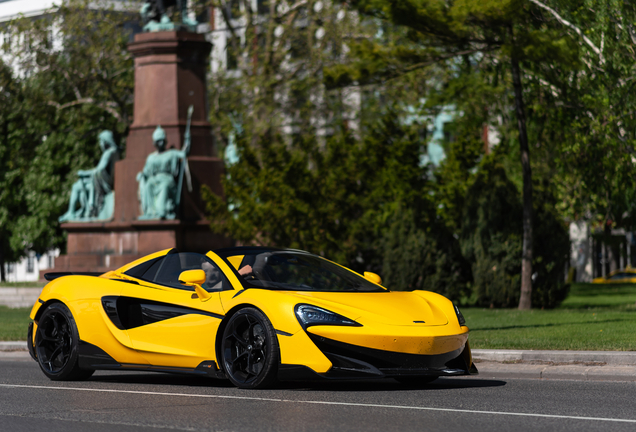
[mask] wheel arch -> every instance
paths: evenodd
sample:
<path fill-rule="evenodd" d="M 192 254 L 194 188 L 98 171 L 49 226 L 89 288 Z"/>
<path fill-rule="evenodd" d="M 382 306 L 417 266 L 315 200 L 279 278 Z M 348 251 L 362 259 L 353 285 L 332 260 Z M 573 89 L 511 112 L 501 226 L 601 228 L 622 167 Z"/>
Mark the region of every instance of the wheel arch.
<path fill-rule="evenodd" d="M 64 305 L 68 308 L 69 306 L 66 304 L 61 300 L 54 298 L 46 301 L 40 306 L 34 317 L 34 321 L 37 323 L 44 312 L 49 306 L 56 303 L 60 303 Z"/>

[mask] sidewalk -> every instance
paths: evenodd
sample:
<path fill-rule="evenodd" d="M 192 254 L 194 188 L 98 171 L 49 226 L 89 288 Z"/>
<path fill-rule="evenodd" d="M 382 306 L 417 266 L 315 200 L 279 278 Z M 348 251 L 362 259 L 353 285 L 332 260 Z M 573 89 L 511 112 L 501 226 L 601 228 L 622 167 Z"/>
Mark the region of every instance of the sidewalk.
<path fill-rule="evenodd" d="M 500 350 L 482 350 L 476 349 L 472 351 L 474 360 L 482 378 L 504 379 L 509 378 L 540 379 L 552 379 L 618 381 L 636 381 L 636 352 L 582 351 Z M 0 359 L 21 358 L 29 358 L 26 341 L 0 342 Z"/>

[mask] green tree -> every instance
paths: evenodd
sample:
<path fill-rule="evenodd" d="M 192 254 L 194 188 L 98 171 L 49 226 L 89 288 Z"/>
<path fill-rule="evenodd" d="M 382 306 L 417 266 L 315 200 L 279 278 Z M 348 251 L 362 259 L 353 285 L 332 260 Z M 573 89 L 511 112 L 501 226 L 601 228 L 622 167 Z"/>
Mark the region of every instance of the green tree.
<path fill-rule="evenodd" d="M 506 71 L 504 78 L 509 80 L 509 87 L 514 97 L 512 106 L 516 119 L 522 177 L 523 213 L 523 232 L 520 309 L 531 308 L 531 283 L 533 254 L 532 191 L 532 176 L 528 138 L 526 110 L 522 77 L 528 65 L 557 63 L 572 68 L 577 64 L 577 45 L 572 37 L 564 31 L 562 23 L 555 23 L 553 13 L 536 0 L 497 0 L 477 2 L 470 0 L 443 1 L 438 0 L 357 0 L 352 3 L 362 13 L 395 23 L 408 29 L 409 45 L 380 47 L 368 40 L 356 48 L 360 56 L 357 64 L 335 68 L 327 79 L 332 85 L 389 78 L 438 62 L 487 58 Z"/>
<path fill-rule="evenodd" d="M 81 0 L 69 0 L 50 13 L 38 19 L 21 18 L 9 23 L 7 29 L 12 35 L 9 43 L 6 38 L 3 50 L 7 64 L 2 66 L 1 92 L 6 102 L 3 106 L 2 162 L 1 179 L 4 187 L 0 199 L 0 212 L 3 233 L 2 254 L 6 259 L 15 260 L 29 250 L 40 252 L 64 245 L 64 237 L 57 220 L 68 204 L 68 197 L 77 169 L 93 167 L 99 156 L 97 136 L 101 130 L 112 129 L 118 137 L 125 136 L 132 116 L 133 88 L 133 61 L 126 49 L 138 12 L 119 7 L 115 11 L 112 3 L 98 3 Z"/>
<path fill-rule="evenodd" d="M 421 146 L 417 137 L 402 127 L 393 114 L 375 128 L 373 133 L 358 141 L 350 132 L 328 138 L 323 148 L 313 139 L 288 145 L 281 140 L 264 137 L 255 148 L 241 135 L 238 140 L 239 158 L 237 163 L 228 167 L 228 176 L 224 184 L 227 202 L 209 191 L 204 192 L 214 229 L 227 233 L 240 242 L 306 249 L 346 264 L 358 270 L 380 271 L 382 267 L 382 238 L 385 221 L 395 214 L 400 204 L 413 208 L 420 207 L 425 196 L 426 175 L 418 163 Z"/>
<path fill-rule="evenodd" d="M 341 5 L 315 0 L 296 2 L 281 0 L 258 2 L 255 10 L 251 1 L 214 0 L 201 3 L 214 6 L 221 13 L 223 26 L 227 31 L 225 58 L 217 59 L 210 79 L 211 123 L 216 126 L 217 141 L 224 149 L 236 135 L 242 134 L 254 148 L 262 138 L 303 141 L 312 137 L 333 135 L 342 125 L 355 127 L 355 110 L 350 88 L 326 93 L 322 80 L 322 68 L 342 61 L 346 41 L 367 35 L 371 31 L 358 24 L 354 15 Z"/>
<path fill-rule="evenodd" d="M 636 180 L 633 175 L 636 137 L 636 99 L 633 91 L 636 60 L 636 3 L 608 0 L 595 0 L 578 4 L 552 3 L 549 14 L 567 30 L 579 35 L 580 67 L 574 71 L 565 71 L 558 67 L 552 68 L 543 64 L 533 73 L 542 77 L 542 82 L 533 79 L 533 94 L 552 108 L 536 110 L 541 124 L 540 139 L 560 144 L 554 159 L 560 195 L 559 211 L 573 219 L 585 218 L 606 227 L 619 226 L 632 230 L 633 226 Z"/>

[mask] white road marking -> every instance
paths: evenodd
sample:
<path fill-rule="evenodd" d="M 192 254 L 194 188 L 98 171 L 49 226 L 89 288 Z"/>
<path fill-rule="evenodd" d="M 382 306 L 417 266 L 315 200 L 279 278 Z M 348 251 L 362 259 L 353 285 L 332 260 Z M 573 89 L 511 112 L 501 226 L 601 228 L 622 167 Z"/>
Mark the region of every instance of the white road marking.
<path fill-rule="evenodd" d="M 130 394 L 181 397 L 204 398 L 229 399 L 302 404 L 330 405 L 339 406 L 360 407 L 397 409 L 461 413 L 531 417 L 574 420 L 597 421 L 631 423 L 636 423 L 636 419 L 627 419 L 558 415 L 531 413 L 488 411 L 414 406 L 392 405 L 364 403 L 339 402 L 308 400 L 292 400 L 277 398 L 271 398 L 240 396 L 222 395 L 213 395 L 159 392 L 106 389 L 44 386 L 9 384 L 0 384 L 0 387 L 11 388 L 22 388 L 52 390 L 65 390 L 93 392 Z"/>

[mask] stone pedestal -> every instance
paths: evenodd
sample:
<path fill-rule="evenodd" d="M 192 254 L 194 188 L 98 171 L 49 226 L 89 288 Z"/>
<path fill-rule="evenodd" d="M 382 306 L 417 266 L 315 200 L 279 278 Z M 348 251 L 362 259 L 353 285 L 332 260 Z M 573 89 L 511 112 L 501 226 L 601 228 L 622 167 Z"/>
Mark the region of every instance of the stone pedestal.
<path fill-rule="evenodd" d="M 115 207 L 113 220 L 109 222 L 66 223 L 61 225 L 68 233 L 67 254 L 56 259 L 55 271 L 105 271 L 117 268 L 130 261 L 159 250 L 174 247 L 186 251 L 202 252 L 232 244 L 229 239 L 211 233 L 204 215 L 204 204 L 200 197 L 200 187 L 205 184 L 218 194 L 222 194 L 221 179 L 224 171 L 223 162 L 216 157 L 208 118 L 205 75 L 211 46 L 200 33 L 167 31 L 163 32 L 138 34 L 128 48 L 135 58 L 135 84 L 134 117 L 126 143 L 125 159 L 117 162 L 115 168 Z M 143 169 L 147 156 L 155 150 L 151 135 L 159 124 L 166 131 L 168 148 L 182 148 L 187 120 L 187 110 L 190 105 L 195 106 L 191 123 L 191 150 L 188 159 L 192 180 L 192 192 L 188 191 L 184 180 L 178 220 L 138 220 L 140 212 L 136 175 Z"/>

